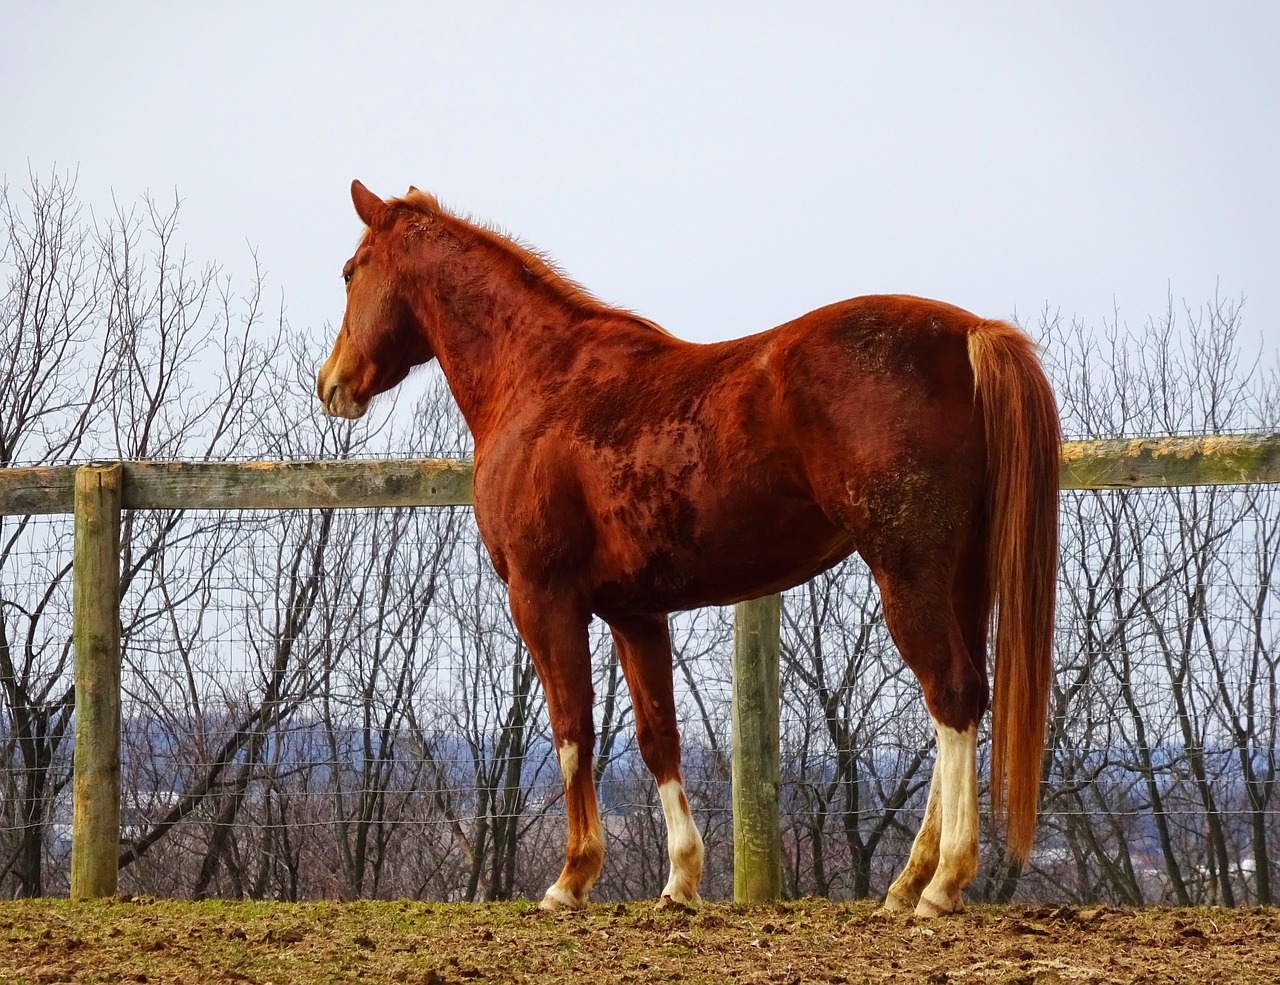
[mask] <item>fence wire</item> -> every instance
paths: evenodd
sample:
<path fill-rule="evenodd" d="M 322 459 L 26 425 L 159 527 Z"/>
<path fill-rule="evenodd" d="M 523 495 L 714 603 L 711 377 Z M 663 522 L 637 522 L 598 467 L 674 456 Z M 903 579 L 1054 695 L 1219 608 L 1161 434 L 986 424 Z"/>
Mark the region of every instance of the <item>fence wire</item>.
<path fill-rule="evenodd" d="M 536 898 L 560 871 L 564 808 L 541 692 L 466 508 L 363 511 L 126 513 L 123 535 L 122 890 L 170 896 Z M 984 820 L 984 867 L 971 892 L 980 897 L 1188 903 L 1270 901 L 1280 814 L 1275 803 L 1279 602 L 1272 582 L 1280 545 L 1280 504 L 1272 487 L 1064 494 L 1055 677 L 1036 852 L 1024 871 L 1011 870 Z M 932 733 L 917 685 L 891 646 L 868 571 L 855 558 L 786 595 L 783 620 L 782 805 L 786 892 L 848 898 L 882 893 L 909 850 L 932 772 Z M 3 705 L 0 709 L 0 886 L 6 894 L 68 890 L 72 744 L 70 518 L 2 518 Z M 705 897 L 732 895 L 729 759 L 731 612 L 706 610 L 672 617 L 686 785 L 708 849 Z M 600 799 L 608 852 L 596 899 L 657 896 L 667 876 L 661 804 L 636 750 L 630 704 L 605 626 L 591 627 Z"/>

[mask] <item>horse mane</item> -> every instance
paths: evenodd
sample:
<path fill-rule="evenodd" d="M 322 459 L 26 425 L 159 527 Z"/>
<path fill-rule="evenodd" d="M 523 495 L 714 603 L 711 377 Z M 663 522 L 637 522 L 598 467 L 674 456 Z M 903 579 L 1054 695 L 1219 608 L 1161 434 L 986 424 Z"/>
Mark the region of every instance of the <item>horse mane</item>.
<path fill-rule="evenodd" d="M 508 256 L 539 284 L 570 306 L 595 314 L 619 317 L 664 335 L 671 334 L 656 323 L 629 310 L 607 305 L 563 272 L 548 255 L 518 240 L 500 229 L 469 217 L 459 215 L 445 208 L 435 196 L 411 186 L 405 197 L 389 201 L 389 206 L 401 205 L 428 217 L 446 220 L 455 233 L 487 245 Z"/>

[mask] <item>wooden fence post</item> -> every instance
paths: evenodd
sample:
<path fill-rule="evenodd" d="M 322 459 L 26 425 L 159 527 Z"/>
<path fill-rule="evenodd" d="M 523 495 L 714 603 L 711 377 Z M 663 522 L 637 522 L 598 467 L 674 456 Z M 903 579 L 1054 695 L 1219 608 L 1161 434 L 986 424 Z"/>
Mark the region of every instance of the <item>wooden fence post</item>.
<path fill-rule="evenodd" d="M 780 632 L 781 596 L 776 594 L 735 605 L 732 699 L 732 796 L 734 839 L 734 898 L 739 902 L 774 900 L 780 898 L 782 886 L 780 819 L 779 814 L 780 784 Z"/>
<path fill-rule="evenodd" d="M 75 723 L 73 811 L 70 896 L 79 899 L 110 896 L 116 893 L 120 834 L 121 767 L 120 754 L 121 730 L 120 678 L 121 659 L 119 602 L 122 465 L 82 466 L 75 474 L 74 503 L 73 605 L 75 669 Z"/>

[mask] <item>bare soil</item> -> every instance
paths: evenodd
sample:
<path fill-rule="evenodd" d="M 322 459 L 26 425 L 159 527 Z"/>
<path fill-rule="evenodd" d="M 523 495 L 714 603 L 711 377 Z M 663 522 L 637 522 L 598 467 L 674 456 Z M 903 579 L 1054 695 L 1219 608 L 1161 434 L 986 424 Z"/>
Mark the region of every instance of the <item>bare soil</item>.
<path fill-rule="evenodd" d="M 47 985 L 60 982 L 302 985 L 345 982 L 438 985 L 477 982 L 545 983 L 579 980 L 595 983 L 681 982 L 816 983 L 912 982 L 935 983 L 1257 983 L 1280 982 L 1280 910 L 1168 909 L 976 906 L 961 915 L 929 921 L 880 914 L 873 903 L 835 904 L 820 899 L 770 905 L 705 904 L 695 912 L 655 910 L 652 903 L 597 904 L 578 914 L 545 914 L 527 902 L 482 905 L 381 902 L 287 904 L 214 901 L 188 902 L 127 898 L 84 903 L 55 900 L 0 902 L 0 984 Z"/>

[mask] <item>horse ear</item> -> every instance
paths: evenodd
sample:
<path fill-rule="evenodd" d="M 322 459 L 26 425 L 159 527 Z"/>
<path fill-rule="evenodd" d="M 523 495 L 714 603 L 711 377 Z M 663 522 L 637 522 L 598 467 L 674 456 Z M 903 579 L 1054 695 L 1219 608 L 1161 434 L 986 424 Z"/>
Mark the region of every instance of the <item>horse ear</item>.
<path fill-rule="evenodd" d="M 376 194 L 370 191 L 357 179 L 352 182 L 351 189 L 352 199 L 357 213 L 366 226 L 373 226 L 376 219 L 386 205 Z"/>
<path fill-rule="evenodd" d="M 416 186 L 410 185 L 408 191 L 407 195 L 421 194 L 419 190 Z"/>

